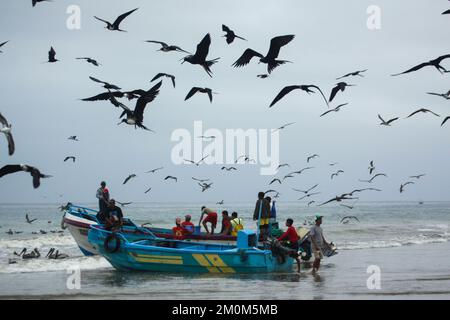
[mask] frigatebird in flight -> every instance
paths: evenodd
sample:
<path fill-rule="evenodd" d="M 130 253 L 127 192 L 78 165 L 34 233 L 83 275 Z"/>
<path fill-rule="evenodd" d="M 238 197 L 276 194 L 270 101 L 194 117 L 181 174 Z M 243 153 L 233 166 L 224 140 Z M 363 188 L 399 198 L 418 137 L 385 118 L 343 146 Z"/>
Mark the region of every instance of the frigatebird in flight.
<path fill-rule="evenodd" d="M 341 80 L 339 79 L 345 78 L 351 76 L 356 76 L 363 77 L 365 76 L 361 74 L 367 71 L 367 69 L 366 69 L 364 70 L 363 70 L 352 72 L 338 78 L 335 79 L 337 80 Z"/>
<path fill-rule="evenodd" d="M 391 75 L 396 76 L 413 72 L 417 71 L 425 67 L 430 66 L 435 67 L 441 74 L 449 72 L 449 71 L 440 65 L 441 62 L 446 59 L 450 58 L 450 54 L 448 54 L 439 57 L 435 59 L 428 62 L 422 63 L 408 70 L 401 73 Z"/>
<path fill-rule="evenodd" d="M 211 37 L 209 33 L 204 36 L 204 37 L 198 45 L 195 54 L 184 57 L 182 63 L 187 62 L 195 65 L 196 64 L 202 66 L 208 75 L 212 78 L 212 72 L 210 67 L 217 62 L 221 58 L 216 58 L 212 60 L 205 60 L 209 52 L 209 48 L 211 44 Z"/>
<path fill-rule="evenodd" d="M 126 17 L 135 11 L 139 9 L 137 8 L 134 9 L 123 14 L 117 17 L 117 19 L 112 23 L 111 23 L 96 16 L 94 16 L 94 18 L 107 24 L 107 25 L 105 28 L 111 31 L 118 31 L 127 32 L 124 30 L 120 29 L 119 25 Z"/>
<path fill-rule="evenodd" d="M 329 102 L 332 102 L 338 92 L 340 91 L 344 92 L 347 86 L 348 87 L 354 86 L 356 85 L 348 84 L 345 82 L 340 82 L 336 84 L 336 85 L 332 90 L 330 95 Z"/>
<path fill-rule="evenodd" d="M 284 97 L 286 95 L 292 91 L 298 89 L 304 91 L 309 94 L 311 93 L 315 93 L 315 91 L 311 90 L 311 88 L 316 89 L 319 91 L 323 98 L 328 108 L 328 103 L 326 98 L 321 90 L 318 86 L 314 85 L 290 85 L 292 86 L 287 86 L 282 89 L 274 99 L 270 105 L 269 107 L 271 107 Z"/>
<path fill-rule="evenodd" d="M 0 133 L 4 133 L 8 143 L 8 153 L 10 156 L 14 154 L 15 150 L 15 145 L 13 137 L 11 131 L 11 124 L 9 124 L 5 117 L 0 113 L 0 123 L 2 126 L 0 129 Z"/>
<path fill-rule="evenodd" d="M 153 77 L 151 81 L 152 82 L 162 77 L 166 77 L 171 79 L 174 89 L 175 87 L 175 77 L 176 76 L 165 73 L 159 73 Z"/>
<path fill-rule="evenodd" d="M 380 124 L 381 125 L 387 126 L 391 126 L 391 123 L 399 119 L 398 117 L 390 119 L 391 120 L 386 121 L 381 117 L 382 116 L 378 114 L 378 118 L 382 121 Z"/>
<path fill-rule="evenodd" d="M 168 45 L 167 43 L 160 41 L 150 40 L 146 40 L 146 42 L 151 43 L 161 44 L 161 48 L 156 51 L 169 52 L 174 51 L 187 53 L 190 54 L 190 52 L 188 52 L 177 46 L 173 45 Z"/>
<path fill-rule="evenodd" d="M 227 44 L 231 44 L 234 40 L 236 38 L 246 41 L 248 41 L 244 38 L 236 35 L 233 30 L 232 30 L 228 27 L 226 25 L 222 24 L 222 31 L 227 33 L 223 36 L 227 38 L 226 39 Z"/>
<path fill-rule="evenodd" d="M 86 60 L 86 62 L 94 65 L 95 66 L 100 66 L 100 62 L 99 64 L 96 60 L 89 57 L 79 57 L 75 59 L 82 60 Z"/>
<path fill-rule="evenodd" d="M 185 101 L 189 99 L 195 94 L 198 92 L 202 93 L 206 93 L 208 95 L 210 102 L 211 103 L 212 103 L 213 95 L 212 97 L 213 92 L 215 95 L 216 93 L 211 91 L 213 90 L 209 88 L 207 88 L 193 87 L 188 93 L 184 99 Z"/>
<path fill-rule="evenodd" d="M 40 179 L 43 178 L 49 178 L 53 176 L 42 174 L 37 168 L 27 165 L 7 165 L 1 168 L 0 169 L 0 178 L 6 175 L 22 171 L 30 173 L 30 174 L 33 178 L 33 187 L 37 189 L 40 185 Z"/>

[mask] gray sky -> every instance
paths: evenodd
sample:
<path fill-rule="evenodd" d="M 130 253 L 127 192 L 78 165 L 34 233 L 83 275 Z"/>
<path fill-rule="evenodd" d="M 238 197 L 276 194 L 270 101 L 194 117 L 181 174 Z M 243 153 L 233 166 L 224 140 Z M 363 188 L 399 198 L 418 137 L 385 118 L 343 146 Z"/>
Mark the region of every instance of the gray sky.
<path fill-rule="evenodd" d="M 0 202 L 93 201 L 99 181 L 106 180 L 114 197 L 123 201 L 227 201 L 254 201 L 256 192 L 274 187 L 282 193 L 282 201 L 295 200 L 299 196 L 289 188 L 307 189 L 318 182 L 321 194 L 314 199 L 318 202 L 366 185 L 357 180 L 369 178 L 367 167 L 370 160 L 375 160 L 377 171 L 388 174 L 369 186 L 381 188 L 384 192 L 363 194 L 360 200 L 449 200 L 450 124 L 440 128 L 441 118 L 424 114 L 405 120 L 406 116 L 422 106 L 444 116 L 450 115 L 449 102 L 424 93 L 449 91 L 449 77 L 429 68 L 395 78 L 390 75 L 450 52 L 449 31 L 450 17 L 440 15 L 450 7 L 448 1 L 402 0 L 367 1 L 361 0 L 333 1 L 157 1 L 55 1 L 31 7 L 31 1 L 3 0 L 0 5 L 0 42 L 10 40 L 0 55 L 2 101 L 0 111 L 13 125 L 17 153 L 8 158 L 5 137 L 0 138 L 0 165 L 22 163 L 33 165 L 54 177 L 43 181 L 39 189 L 33 190 L 28 174 L 15 174 L 0 179 Z M 272 129 L 288 122 L 297 122 L 280 133 L 280 161 L 292 166 L 281 170 L 277 177 L 306 166 L 306 157 L 316 152 L 321 156 L 311 162 L 315 169 L 289 180 L 281 186 L 267 184 L 273 177 L 259 175 L 259 165 L 238 166 L 239 171 L 229 173 L 220 170 L 221 165 L 177 166 L 171 163 L 170 155 L 175 143 L 170 140 L 171 133 L 178 128 L 193 129 L 194 120 L 202 120 L 204 128 L 231 129 Z M 118 85 L 124 89 L 151 88 L 150 79 L 158 72 L 173 73 L 177 78 L 177 89 L 165 80 L 160 95 L 146 108 L 144 124 L 155 130 L 156 134 L 117 125 L 120 112 L 107 102 L 88 103 L 78 100 L 104 91 L 87 77 L 92 76 Z M 293 84 L 317 84 L 328 96 L 339 75 L 367 68 L 366 77 L 345 79 L 356 86 L 338 94 L 332 105 L 349 102 L 341 111 L 319 118 L 326 108 L 319 94 L 309 95 L 295 90 L 271 109 L 267 107 L 282 87 Z M 279 57 L 294 62 L 277 68 L 268 79 L 257 79 L 256 74 L 266 73 L 266 66 L 253 61 L 246 67 L 238 69 L 229 67 L 248 47 L 266 54 L 271 37 L 295 33 L 295 39 L 282 49 Z M 213 38 L 208 58 L 222 58 L 212 68 L 214 75 L 211 80 L 199 66 L 179 63 L 184 54 L 157 52 L 158 46 L 142 42 L 149 39 L 166 41 L 192 52 L 207 32 Z M 94 19 L 94 14 L 111 22 L 120 14 L 139 6 L 121 25 L 128 33 L 111 32 L 105 29 L 103 23 Z M 67 5 L 79 5 L 81 9 L 81 30 L 66 29 Z M 370 30 L 366 27 L 368 6 L 373 4 L 381 7 L 381 30 Z M 211 105 L 205 96 L 196 96 L 184 103 L 184 97 L 192 86 L 210 87 L 217 92 Z M 237 41 L 227 46 L 221 31 L 222 22 L 250 41 Z M 428 174 L 400 195 L 398 188 L 411 174 Z M 214 188 L 203 193 L 190 177 L 211 178 Z M 388 128 L 379 126 L 378 112 L 386 118 L 400 116 L 400 120 Z M 50 45 L 54 47 L 61 62 L 44 65 Z M 102 65 L 98 68 L 74 58 L 87 55 L 98 60 Z M 177 183 L 162 181 L 166 175 L 175 175 L 181 180 Z M 160 165 L 166 168 L 154 175 L 143 173 Z M 132 172 L 139 176 L 124 186 L 122 182 Z M 78 156 L 75 164 L 62 161 L 68 155 Z M 330 174 L 339 169 L 346 172 L 331 181 Z M 80 142 L 67 141 L 69 135 L 79 135 Z M 143 194 L 148 187 L 154 188 L 149 194 Z M 336 167 L 328 167 L 331 162 L 339 162 Z M 135 102 L 122 101 L 134 108 Z M 450 60 L 443 63 L 450 68 Z"/>

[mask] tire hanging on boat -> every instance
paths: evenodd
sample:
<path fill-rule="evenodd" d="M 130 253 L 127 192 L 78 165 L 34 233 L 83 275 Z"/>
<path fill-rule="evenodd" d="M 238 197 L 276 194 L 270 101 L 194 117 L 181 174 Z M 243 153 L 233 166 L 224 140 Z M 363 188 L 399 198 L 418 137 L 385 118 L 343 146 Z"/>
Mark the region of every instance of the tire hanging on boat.
<path fill-rule="evenodd" d="M 107 236 L 104 242 L 104 248 L 106 252 L 110 253 L 114 253 L 118 251 L 120 247 L 121 243 L 120 238 L 115 234 L 117 233 L 111 233 L 111 234 Z M 115 240 L 115 245 L 112 249 L 109 245 L 112 240 Z"/>

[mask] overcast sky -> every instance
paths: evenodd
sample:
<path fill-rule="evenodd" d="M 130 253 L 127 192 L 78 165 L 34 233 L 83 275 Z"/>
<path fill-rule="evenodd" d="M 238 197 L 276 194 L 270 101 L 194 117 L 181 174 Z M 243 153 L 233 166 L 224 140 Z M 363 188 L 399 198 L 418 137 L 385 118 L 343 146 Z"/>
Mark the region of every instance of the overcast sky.
<path fill-rule="evenodd" d="M 439 127 L 443 117 L 450 115 L 449 101 L 425 94 L 450 90 L 449 75 L 441 75 L 433 68 L 426 68 L 412 74 L 394 77 L 390 75 L 450 52 L 450 16 L 441 15 L 450 5 L 448 1 L 409 0 L 287 1 L 195 1 L 81 0 L 40 3 L 33 9 L 29 0 L 2 0 L 0 4 L 0 43 L 9 40 L 0 53 L 1 113 L 12 123 L 16 147 L 15 155 L 8 157 L 5 137 L 0 137 L 0 165 L 23 163 L 33 165 L 54 178 L 43 180 L 40 189 L 33 190 L 30 176 L 23 173 L 6 176 L 0 179 L 0 202 L 74 202 L 95 201 L 95 192 L 101 180 L 106 180 L 113 197 L 126 201 L 254 201 L 257 191 L 274 188 L 281 192 L 281 201 L 295 200 L 300 196 L 290 188 L 306 189 L 319 182 L 317 202 L 365 186 L 378 187 L 384 191 L 361 194 L 361 200 L 450 200 L 450 125 Z M 220 171 L 221 165 L 174 165 L 171 160 L 171 151 L 176 143 L 170 140 L 173 130 L 182 128 L 192 131 L 196 120 L 203 121 L 204 129 L 273 129 L 289 122 L 296 123 L 280 132 L 280 161 L 291 165 L 274 176 L 261 176 L 259 165 L 239 165 L 236 172 Z M 126 90 L 151 88 L 150 81 L 157 72 L 174 73 L 177 83 L 176 89 L 165 79 L 158 98 L 145 109 L 144 124 L 157 132 L 152 133 L 117 124 L 120 111 L 107 102 L 85 102 L 78 100 L 105 91 L 100 85 L 89 80 L 89 75 L 113 83 Z M 326 107 L 320 95 L 294 91 L 269 110 L 270 103 L 283 86 L 295 84 L 317 84 L 328 97 L 337 77 L 361 69 L 368 69 L 364 77 L 347 78 L 346 82 L 358 85 L 338 94 L 332 105 L 350 103 L 339 112 L 320 118 Z M 266 55 L 272 37 L 294 33 L 295 39 L 281 50 L 279 58 L 294 62 L 278 67 L 267 80 L 255 76 L 266 72 L 266 66 L 255 59 L 246 67 L 235 69 L 230 65 L 249 47 Z M 196 46 L 207 33 L 211 34 L 212 42 L 208 58 L 222 58 L 212 69 L 214 74 L 212 79 L 199 67 L 179 62 L 185 54 L 157 52 L 158 45 L 142 42 L 148 39 L 164 41 L 194 52 Z M 306 157 L 315 153 L 321 155 L 310 163 L 315 169 L 294 178 L 269 186 L 270 180 L 306 166 Z M 119 14 L 140 7 L 122 23 L 123 33 L 105 30 L 103 23 L 94 19 L 95 15 L 112 22 Z M 78 5 L 81 10 L 81 30 L 69 30 L 66 26 L 68 5 Z M 367 29 L 367 7 L 377 5 L 381 10 L 381 30 Z M 211 105 L 205 95 L 196 96 L 185 102 L 184 98 L 192 86 L 208 87 L 217 93 Z M 387 173 L 388 178 L 380 177 L 371 186 L 357 181 L 370 178 L 367 168 L 370 160 L 374 160 L 377 172 Z M 248 41 L 235 40 L 230 46 L 226 44 L 221 27 L 223 22 Z M 409 176 L 423 173 L 428 174 L 400 195 L 399 187 Z M 421 107 L 429 108 L 442 116 L 423 114 L 405 120 L 406 115 Z M 203 193 L 193 178 L 211 178 L 213 188 Z M 401 117 L 392 127 L 380 127 L 377 113 L 386 118 Z M 45 63 L 50 45 L 55 48 L 59 62 L 52 64 Z M 95 57 L 103 66 L 97 67 L 75 58 L 82 56 Z M 122 186 L 122 181 L 131 173 L 137 174 L 137 178 Z M 162 181 L 166 175 L 178 176 L 180 182 Z M 339 169 L 346 171 L 332 181 L 329 175 Z M 161 165 L 165 168 L 155 174 L 143 173 Z M 77 156 L 77 163 L 63 162 L 64 157 Z M 80 142 L 66 140 L 71 135 L 78 135 Z M 131 108 L 135 103 L 123 100 Z M 328 164 L 334 162 L 340 163 L 332 168 Z M 450 67 L 450 59 L 442 64 Z"/>

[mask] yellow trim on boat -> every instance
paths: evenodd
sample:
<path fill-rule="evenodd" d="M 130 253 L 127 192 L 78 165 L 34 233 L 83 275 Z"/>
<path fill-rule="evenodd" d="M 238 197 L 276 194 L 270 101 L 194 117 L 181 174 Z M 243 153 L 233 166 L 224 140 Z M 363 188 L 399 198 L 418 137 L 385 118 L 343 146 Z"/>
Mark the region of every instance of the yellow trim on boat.
<path fill-rule="evenodd" d="M 211 262 L 211 264 L 217 267 L 224 273 L 235 273 L 235 270 L 232 268 L 227 266 L 227 264 L 216 254 L 206 254 L 207 259 Z"/>
<path fill-rule="evenodd" d="M 202 266 L 207 268 L 207 270 L 211 273 L 221 273 L 221 270 L 215 267 L 210 265 L 210 264 L 204 255 L 200 254 L 192 254 L 193 258 Z"/>
<path fill-rule="evenodd" d="M 150 263 L 172 264 L 182 265 L 183 264 L 183 260 L 181 256 L 172 256 L 152 255 L 130 253 L 130 254 L 137 262 Z"/>

